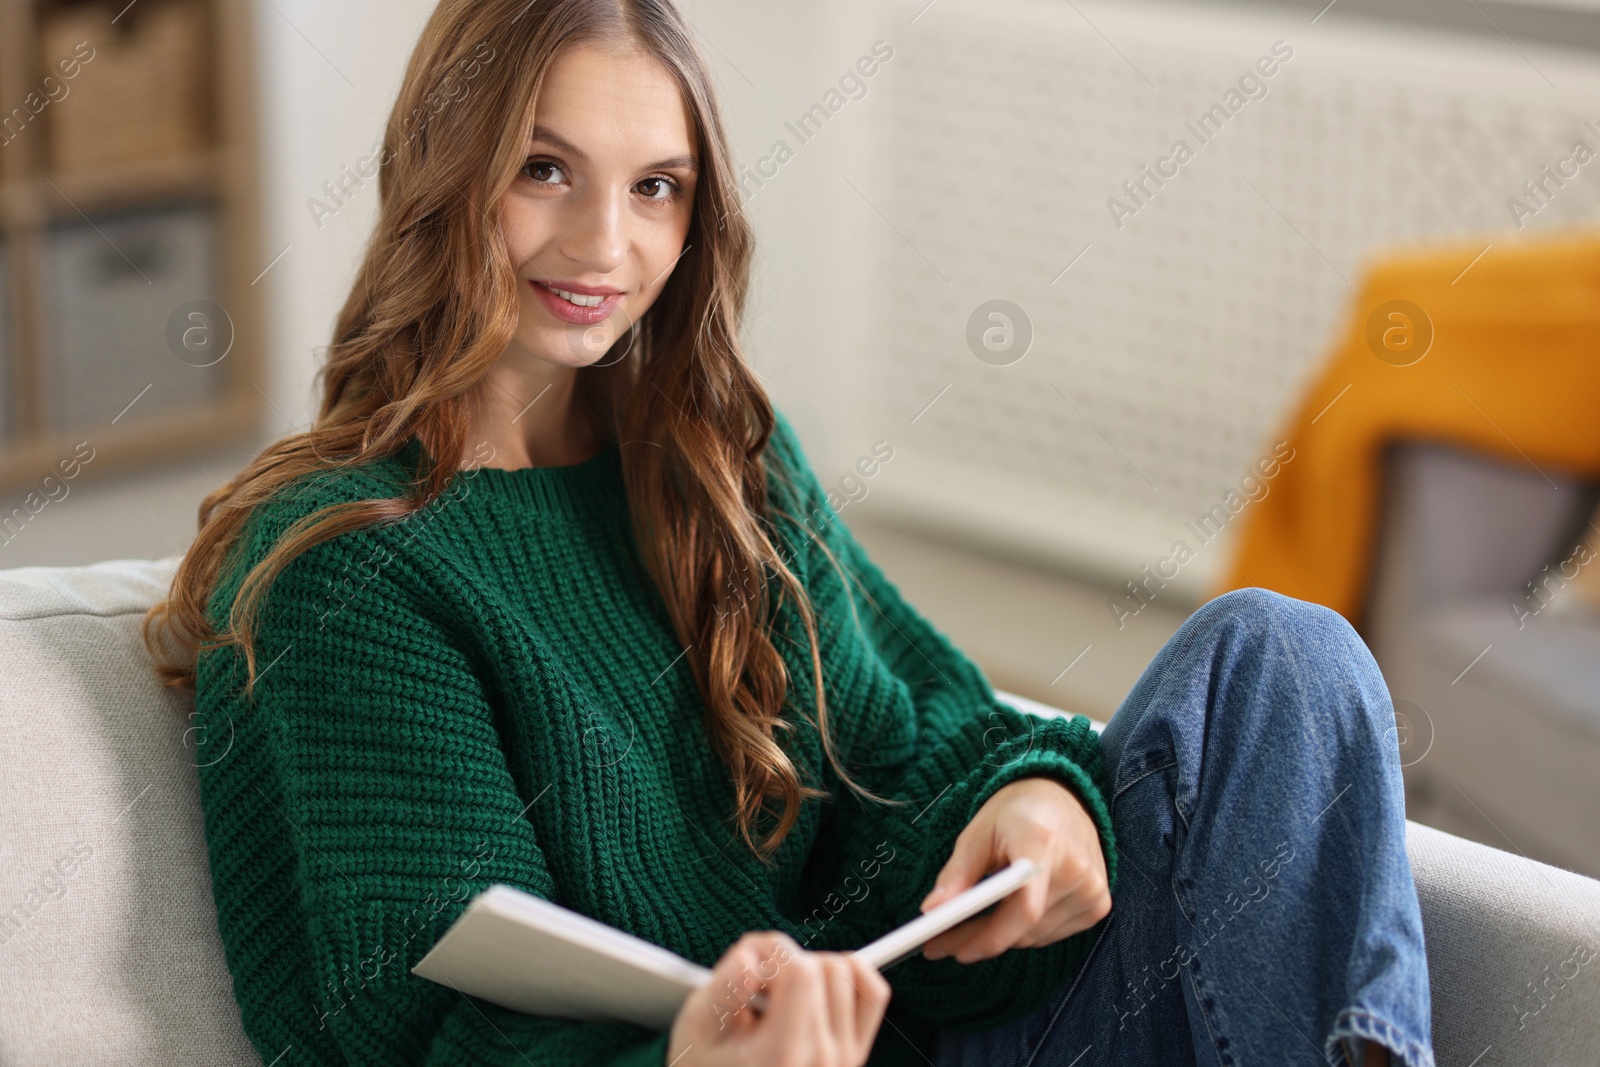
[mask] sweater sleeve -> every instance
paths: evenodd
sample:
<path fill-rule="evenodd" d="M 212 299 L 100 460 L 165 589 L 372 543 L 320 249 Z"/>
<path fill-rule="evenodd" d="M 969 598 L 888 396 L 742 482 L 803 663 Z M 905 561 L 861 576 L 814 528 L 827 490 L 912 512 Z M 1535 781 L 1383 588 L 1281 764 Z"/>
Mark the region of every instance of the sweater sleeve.
<path fill-rule="evenodd" d="M 276 882 L 269 863 L 246 853 L 242 863 L 213 872 L 225 942 L 301 946 L 297 961 L 280 960 L 234 976 L 239 999 L 282 1005 L 271 989 L 297 968 L 311 968 L 316 1004 L 304 1004 L 305 1018 L 261 1022 L 260 1034 L 315 1035 L 317 1054 L 303 1047 L 284 1062 L 404 1063 L 454 1067 L 560 1062 L 632 1067 L 664 1063 L 668 1035 L 628 1024 L 572 1021 L 521 1013 L 414 975 L 410 971 L 480 890 L 501 882 L 552 900 L 556 890 L 527 811 L 532 801 L 515 787 L 485 688 L 447 626 L 430 616 L 425 597 L 401 578 L 406 566 L 361 531 L 322 543 L 292 560 L 263 599 L 257 638 L 258 684 L 248 707 L 234 685 L 220 708 L 234 720 L 236 755 L 206 769 L 206 801 L 248 809 L 231 824 L 261 834 L 260 855 L 292 856 L 293 869 Z M 297 898 L 297 929 L 268 933 L 261 919 L 278 890 Z M 215 654 L 231 656 L 225 676 L 243 682 L 243 657 L 230 647 Z M 231 768 L 253 767 L 251 781 L 226 780 Z M 208 827 L 221 827 L 224 809 L 208 813 Z"/>
<path fill-rule="evenodd" d="M 802 920 L 810 947 L 843 950 L 857 947 L 920 915 L 919 905 L 952 852 L 955 837 L 1001 787 L 1026 776 L 1047 776 L 1062 782 L 1078 797 L 1098 827 L 1109 879 L 1116 884 L 1116 854 L 1111 819 L 1102 791 L 1099 743 L 1085 716 L 1044 718 L 1000 703 L 979 667 L 906 602 L 829 505 L 792 428 L 781 415 L 771 440 L 780 463 L 781 500 L 791 509 L 790 539 L 804 562 L 807 590 L 818 620 L 830 733 L 842 740 L 851 777 L 878 795 L 903 801 L 898 807 L 862 800 L 827 774 L 834 797 L 808 871 L 812 898 L 821 904 Z M 966 965 L 950 957 L 931 962 L 919 952 L 887 970 L 897 1002 L 938 1025 L 978 1030 L 1022 1016 L 1080 964 L 1098 931 L 1093 928 L 1050 945 L 1011 951 Z M 795 672 L 797 687 L 811 700 L 809 670 Z M 842 579 L 817 543 L 825 545 L 845 571 Z"/>

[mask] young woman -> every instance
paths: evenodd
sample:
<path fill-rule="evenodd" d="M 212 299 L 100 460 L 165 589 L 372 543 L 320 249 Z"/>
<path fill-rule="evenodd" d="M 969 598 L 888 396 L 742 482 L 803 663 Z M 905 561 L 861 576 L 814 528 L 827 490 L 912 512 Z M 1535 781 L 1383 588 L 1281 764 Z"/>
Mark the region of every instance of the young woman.
<path fill-rule="evenodd" d="M 752 249 L 717 102 L 690 28 L 668 0 L 442 0 L 411 60 L 381 156 L 381 217 L 332 341 L 315 425 L 276 443 L 204 502 L 197 539 L 151 619 L 183 646 L 162 678 L 195 690 L 200 781 L 218 921 L 245 1030 L 266 1063 L 708 1065 L 1338 1063 L 1431 1065 L 1423 936 L 1409 869 L 1391 704 L 1366 648 L 1333 612 L 1252 589 L 1204 606 L 1161 653 L 1098 740 L 1084 718 L 1035 718 L 998 702 L 981 671 L 905 602 L 830 509 L 794 433 L 742 359 L 738 339 Z M 476 893 L 497 882 L 524 888 L 715 967 L 713 983 L 687 999 L 669 1032 L 516 1013 L 409 972 Z M 1020 856 L 1043 872 L 992 911 L 948 932 L 882 976 L 846 953 Z"/>

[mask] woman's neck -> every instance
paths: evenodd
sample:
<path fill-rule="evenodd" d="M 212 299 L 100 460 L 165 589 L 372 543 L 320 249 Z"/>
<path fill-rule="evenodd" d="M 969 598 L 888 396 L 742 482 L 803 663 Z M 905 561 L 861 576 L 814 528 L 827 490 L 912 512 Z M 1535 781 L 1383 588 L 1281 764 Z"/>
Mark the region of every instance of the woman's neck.
<path fill-rule="evenodd" d="M 494 449 L 489 460 L 479 462 L 486 466 L 510 469 L 575 465 L 595 456 L 605 445 L 575 395 L 576 370 L 572 368 L 550 368 L 556 372 L 542 381 L 495 369 L 480 387 L 483 398 L 480 417 L 468 435 L 467 456 L 481 456 L 482 443 Z"/>

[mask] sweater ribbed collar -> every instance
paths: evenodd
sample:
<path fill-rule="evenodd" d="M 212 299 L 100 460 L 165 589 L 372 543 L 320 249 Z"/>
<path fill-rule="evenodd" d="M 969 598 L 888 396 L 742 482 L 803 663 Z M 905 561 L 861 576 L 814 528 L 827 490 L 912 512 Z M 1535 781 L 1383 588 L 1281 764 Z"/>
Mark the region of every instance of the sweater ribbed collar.
<path fill-rule="evenodd" d="M 626 507 L 626 494 L 619 447 L 610 443 L 593 457 L 576 464 L 557 466 L 538 466 L 510 469 L 487 466 L 459 470 L 446 492 L 455 494 L 466 507 L 475 498 L 507 504 L 520 511 L 549 515 L 580 515 Z M 424 452 L 420 439 L 413 436 L 396 455 L 413 473 Z"/>

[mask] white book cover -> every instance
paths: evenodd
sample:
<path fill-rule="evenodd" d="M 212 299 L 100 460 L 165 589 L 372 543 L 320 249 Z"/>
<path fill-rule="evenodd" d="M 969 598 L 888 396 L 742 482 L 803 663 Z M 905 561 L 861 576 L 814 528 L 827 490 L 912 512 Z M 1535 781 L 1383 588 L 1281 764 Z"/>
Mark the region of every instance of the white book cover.
<path fill-rule="evenodd" d="M 577 912 L 508 885 L 497 884 L 478 894 L 411 973 L 523 1013 L 589 1021 L 625 1021 L 664 1031 L 669 1029 L 687 995 L 710 980 L 711 970 L 666 949 Z M 1037 870 L 1032 862 L 1021 858 L 962 893 L 854 952 L 881 971 L 914 953 L 934 936 L 983 910 L 1025 883 Z"/>

